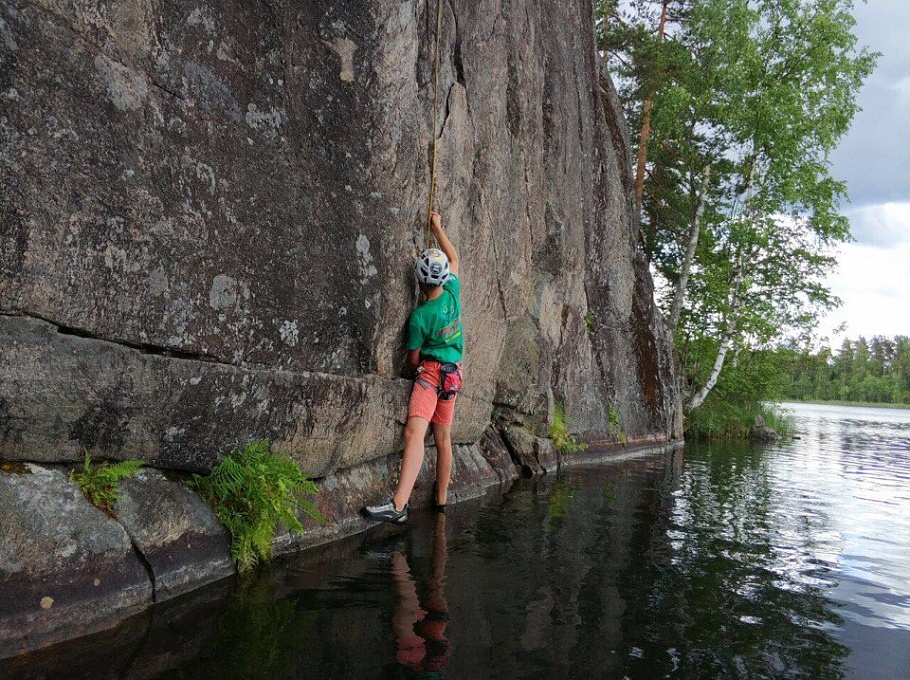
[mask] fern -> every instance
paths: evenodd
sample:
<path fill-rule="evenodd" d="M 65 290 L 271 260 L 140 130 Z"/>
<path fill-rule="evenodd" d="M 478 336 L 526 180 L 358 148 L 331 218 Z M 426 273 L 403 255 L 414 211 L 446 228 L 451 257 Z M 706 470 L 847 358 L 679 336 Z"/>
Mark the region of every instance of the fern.
<path fill-rule="evenodd" d="M 269 444 L 265 441 L 256 441 L 232 453 L 218 464 L 207 476 L 194 475 L 191 482 L 213 509 L 232 536 L 231 553 L 241 571 L 246 571 L 271 558 L 272 554 L 271 544 L 277 525 L 281 524 L 292 532 L 302 534 L 304 530 L 298 517 L 301 512 L 322 521 L 320 513 L 308 498 L 316 494 L 318 490 L 315 484 L 305 476 L 295 462 L 285 454 L 269 452 Z"/>
<path fill-rule="evenodd" d="M 585 444 L 577 442 L 569 432 L 567 418 L 563 407 L 557 404 L 554 410 L 552 423 L 549 432 L 549 436 L 556 450 L 561 453 L 574 453 L 588 448 Z"/>
<path fill-rule="evenodd" d="M 138 460 L 127 460 L 114 463 L 104 462 L 92 468 L 90 454 L 86 451 L 83 472 L 71 471 L 70 477 L 82 490 L 89 501 L 105 512 L 112 513 L 113 506 L 120 496 L 119 482 L 123 478 L 133 477 L 143 466 L 143 462 Z"/>

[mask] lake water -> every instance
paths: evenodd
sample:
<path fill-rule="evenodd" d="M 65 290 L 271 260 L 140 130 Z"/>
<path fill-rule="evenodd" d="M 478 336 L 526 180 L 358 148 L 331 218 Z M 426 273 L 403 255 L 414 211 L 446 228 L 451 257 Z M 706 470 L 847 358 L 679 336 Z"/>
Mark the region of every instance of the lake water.
<path fill-rule="evenodd" d="M 675 454 L 565 470 L 450 508 L 448 513 L 415 512 L 407 529 L 381 526 L 361 536 L 285 559 L 247 579 L 227 581 L 156 609 L 114 631 L 1 664 L 1 677 L 334 678 L 796 678 L 910 678 L 910 411 L 793 405 L 798 439 L 768 447 L 690 445 Z"/>

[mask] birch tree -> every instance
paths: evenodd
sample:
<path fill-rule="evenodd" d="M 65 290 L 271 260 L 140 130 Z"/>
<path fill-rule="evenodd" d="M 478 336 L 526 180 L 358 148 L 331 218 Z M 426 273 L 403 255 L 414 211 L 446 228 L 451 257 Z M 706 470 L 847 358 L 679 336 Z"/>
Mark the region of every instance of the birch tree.
<path fill-rule="evenodd" d="M 720 378 L 729 352 L 762 347 L 786 333 L 813 327 L 820 314 L 838 302 L 821 281 L 835 264 L 830 254 L 836 244 L 849 239 L 849 224 L 839 210 L 846 188 L 829 174 L 828 156 L 848 128 L 856 109 L 856 95 L 876 56 L 857 46 L 850 0 L 692 0 L 670 4 L 640 0 L 633 3 L 604 2 L 600 7 L 602 45 L 620 82 L 619 90 L 633 123 L 641 122 L 647 101 L 649 144 L 639 144 L 639 158 L 644 157 L 642 221 L 646 247 L 654 267 L 667 284 L 662 304 L 679 349 L 690 410 L 700 407 Z M 667 19 L 658 35 L 652 22 L 664 11 Z"/>

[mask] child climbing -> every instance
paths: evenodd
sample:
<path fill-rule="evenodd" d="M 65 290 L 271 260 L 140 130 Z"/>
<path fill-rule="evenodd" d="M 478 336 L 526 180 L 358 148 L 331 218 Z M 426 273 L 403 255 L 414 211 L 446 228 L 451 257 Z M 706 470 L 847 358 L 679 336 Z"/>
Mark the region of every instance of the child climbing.
<path fill-rule="evenodd" d="M 457 394 L 461 386 L 461 362 L 463 351 L 458 254 L 443 229 L 440 214 L 431 212 L 430 229 L 441 247 L 424 250 L 417 259 L 415 270 L 425 301 L 412 312 L 408 327 L 407 346 L 407 366 L 416 375 L 408 407 L 408 417 L 404 432 L 405 445 L 398 484 L 393 496 L 385 503 L 364 508 L 364 513 L 373 520 L 403 524 L 407 522 L 409 499 L 424 458 L 424 439 L 431 423 L 437 452 L 436 481 L 434 488 L 434 504 L 437 509 L 444 510 L 452 465 L 451 428 Z"/>

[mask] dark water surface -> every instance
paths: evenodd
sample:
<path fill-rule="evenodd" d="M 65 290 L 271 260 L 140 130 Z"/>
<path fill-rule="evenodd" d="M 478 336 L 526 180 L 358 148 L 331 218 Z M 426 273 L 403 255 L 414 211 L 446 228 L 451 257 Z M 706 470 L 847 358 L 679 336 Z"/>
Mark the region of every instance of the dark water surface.
<path fill-rule="evenodd" d="M 386 527 L 282 561 L 249 579 L 230 580 L 154 610 L 113 631 L 0 664 L 0 677 L 321 678 L 795 678 L 910 678 L 910 411 L 794 406 L 799 440 L 764 448 L 689 445 L 677 454 L 566 470 L 557 476 L 519 482 L 506 491 L 451 507 L 448 514 L 414 513 L 407 529 Z"/>

